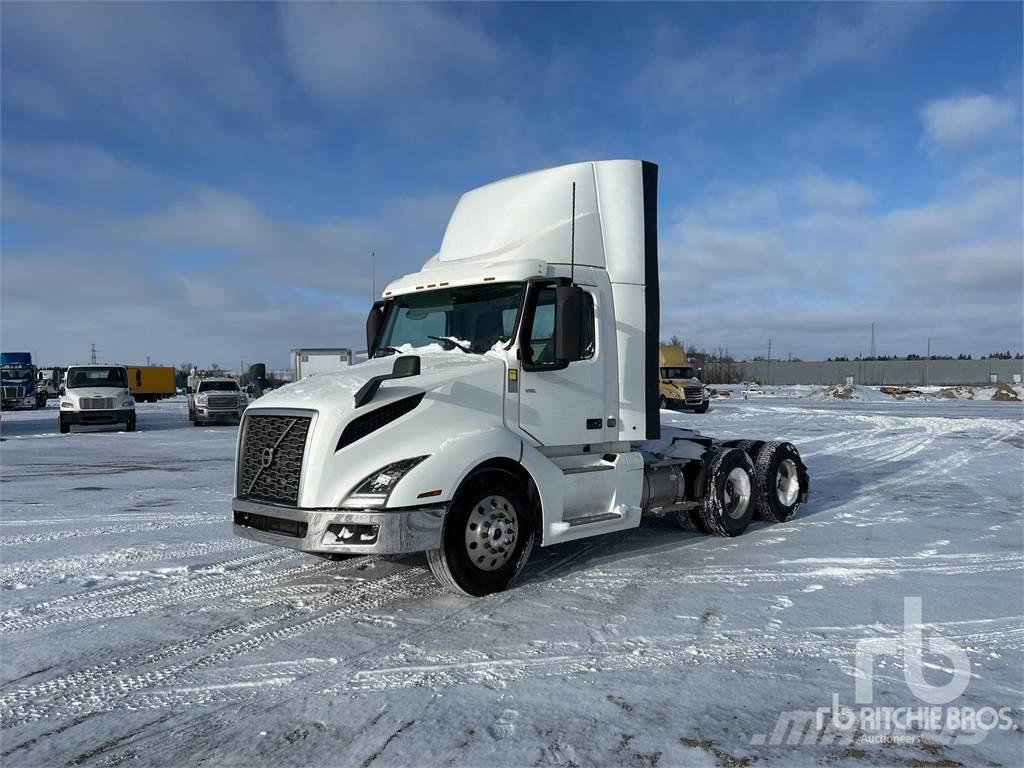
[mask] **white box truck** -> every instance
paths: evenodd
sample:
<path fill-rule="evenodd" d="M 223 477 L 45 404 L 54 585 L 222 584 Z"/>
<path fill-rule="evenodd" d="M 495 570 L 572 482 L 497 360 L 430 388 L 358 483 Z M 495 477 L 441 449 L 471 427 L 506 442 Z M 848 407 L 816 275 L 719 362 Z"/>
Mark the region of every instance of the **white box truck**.
<path fill-rule="evenodd" d="M 308 376 L 324 373 L 328 373 L 344 369 L 353 363 L 352 349 L 344 348 L 302 348 L 291 350 L 292 360 L 293 381 L 298 381 Z"/>
<path fill-rule="evenodd" d="M 270 393 L 246 410 L 237 446 L 233 522 L 236 535 L 324 556 L 424 552 L 437 581 L 456 592 L 479 596 L 506 588 L 524 566 L 532 548 L 632 529 L 646 516 L 666 516 L 714 535 L 739 536 L 755 515 L 770 521 L 787 521 L 808 496 L 809 478 L 797 449 L 787 442 L 724 441 L 660 425 L 658 351 L 657 165 L 625 160 L 580 163 L 513 177 L 464 193 L 453 213 L 438 253 L 417 272 L 391 283 L 367 316 L 369 360 L 339 372 L 304 379 Z"/>

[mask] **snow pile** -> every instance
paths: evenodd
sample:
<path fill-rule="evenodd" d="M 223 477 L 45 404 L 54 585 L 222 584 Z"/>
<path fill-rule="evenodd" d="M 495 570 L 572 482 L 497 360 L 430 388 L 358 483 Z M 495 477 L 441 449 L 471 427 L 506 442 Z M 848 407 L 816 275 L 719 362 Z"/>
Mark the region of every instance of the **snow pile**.
<path fill-rule="evenodd" d="M 813 400 L 838 401 L 859 401 L 882 402 L 890 400 L 890 396 L 875 388 L 857 385 L 830 385 L 809 393 L 806 397 Z"/>

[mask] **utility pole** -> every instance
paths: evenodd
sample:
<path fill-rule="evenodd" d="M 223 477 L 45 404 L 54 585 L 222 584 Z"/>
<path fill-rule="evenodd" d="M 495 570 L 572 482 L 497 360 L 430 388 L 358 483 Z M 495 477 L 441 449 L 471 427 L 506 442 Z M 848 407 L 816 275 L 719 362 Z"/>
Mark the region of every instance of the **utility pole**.
<path fill-rule="evenodd" d="M 371 251 L 371 304 L 377 301 L 375 286 L 375 252 Z"/>
<path fill-rule="evenodd" d="M 771 357 L 772 339 L 768 339 L 768 344 L 767 367 L 767 384 L 771 385 Z"/>
<path fill-rule="evenodd" d="M 97 361 L 97 352 L 95 343 L 91 343 L 91 363 L 96 365 Z"/>
<path fill-rule="evenodd" d="M 928 337 L 927 350 L 927 355 L 925 369 L 925 386 L 930 386 L 930 370 L 931 348 L 931 337 Z"/>
<path fill-rule="evenodd" d="M 876 356 L 875 333 L 875 322 L 871 322 L 871 335 L 870 356 L 873 360 Z"/>
<path fill-rule="evenodd" d="M 151 364 L 151 360 L 150 356 L 147 355 L 147 359 L 146 357 L 147 362 L 147 366 L 148 368 Z"/>

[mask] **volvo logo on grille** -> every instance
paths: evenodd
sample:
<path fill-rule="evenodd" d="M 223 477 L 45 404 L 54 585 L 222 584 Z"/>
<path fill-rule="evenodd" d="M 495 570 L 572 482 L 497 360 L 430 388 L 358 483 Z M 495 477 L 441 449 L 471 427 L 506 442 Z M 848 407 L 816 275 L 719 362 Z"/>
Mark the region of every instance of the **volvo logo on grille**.
<path fill-rule="evenodd" d="M 269 468 L 273 462 L 275 455 L 274 447 L 267 447 L 262 450 L 261 460 L 262 468 Z"/>

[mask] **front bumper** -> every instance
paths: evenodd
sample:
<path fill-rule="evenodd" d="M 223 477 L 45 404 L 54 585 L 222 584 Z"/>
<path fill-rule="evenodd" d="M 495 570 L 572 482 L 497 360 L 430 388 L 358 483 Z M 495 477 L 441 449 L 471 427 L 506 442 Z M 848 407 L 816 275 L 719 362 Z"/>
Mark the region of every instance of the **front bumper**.
<path fill-rule="evenodd" d="M 59 419 L 64 423 L 71 425 L 96 425 L 122 423 L 128 422 L 135 413 L 134 409 L 118 409 L 114 410 L 91 410 L 77 411 L 61 410 Z"/>
<path fill-rule="evenodd" d="M 447 509 L 447 504 L 394 510 L 320 509 L 295 508 L 234 498 L 232 502 L 234 535 L 312 553 L 349 554 L 353 555 L 413 553 L 440 548 L 443 522 Z"/>
<path fill-rule="evenodd" d="M 241 419 L 245 407 L 226 409 L 219 408 L 215 409 L 197 405 L 195 409 L 197 417 L 203 420 L 236 419 Z"/>

